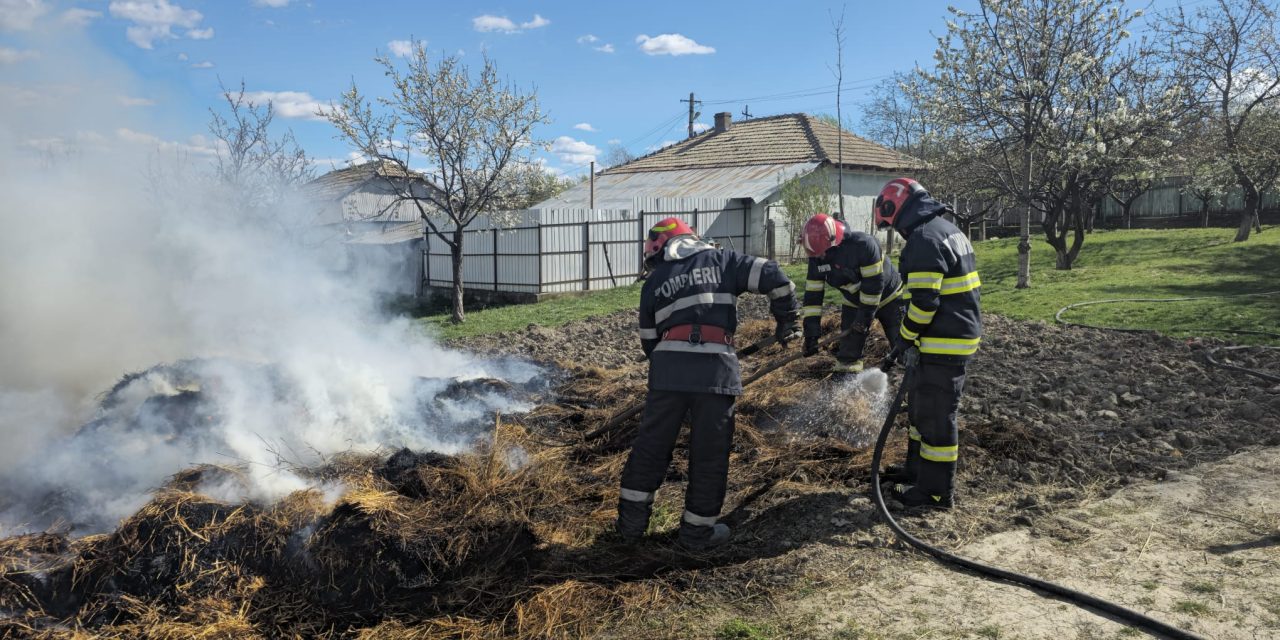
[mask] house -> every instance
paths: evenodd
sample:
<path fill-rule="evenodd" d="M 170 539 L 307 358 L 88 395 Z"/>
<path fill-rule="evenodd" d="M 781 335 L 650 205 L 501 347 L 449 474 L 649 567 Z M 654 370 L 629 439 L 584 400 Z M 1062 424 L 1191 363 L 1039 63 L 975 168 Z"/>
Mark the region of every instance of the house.
<path fill-rule="evenodd" d="M 303 185 L 302 194 L 312 218 L 305 237 L 309 245 L 331 249 L 335 269 L 353 274 L 375 290 L 390 293 L 416 293 L 421 281 L 421 256 L 425 227 L 417 208 L 411 201 L 397 202 L 395 181 L 421 182 L 423 178 L 392 163 L 369 162 L 329 172 Z"/>
<path fill-rule="evenodd" d="M 551 199 L 518 213 L 516 224 L 494 225 L 481 216 L 464 231 L 462 282 L 468 292 L 509 299 L 537 299 L 545 295 L 609 288 L 633 283 L 644 271 L 640 245 L 649 228 L 666 216 L 682 216 L 703 236 L 728 248 L 764 256 L 789 256 L 795 246 L 788 232 L 780 197 L 781 185 L 796 176 L 817 182 L 833 194 L 841 192 L 847 221 L 857 230 L 872 231 L 872 203 L 887 180 L 922 169 L 919 161 L 843 131 L 826 121 L 804 114 L 788 114 L 734 123 L 729 113 L 716 114 L 714 128 L 630 162 L 609 169 Z M 427 237 L 423 273 L 423 290 L 447 289 L 453 280 L 449 247 L 433 234 Z"/>
<path fill-rule="evenodd" d="M 596 175 L 592 183 L 583 183 L 536 207 L 541 208 L 597 208 L 679 212 L 723 210 L 743 210 L 748 241 L 743 249 L 760 254 L 769 253 L 766 235 L 767 220 L 775 220 L 774 252 L 785 253 L 794 244 L 786 234 L 779 194 L 782 183 L 794 177 L 804 176 L 843 196 L 846 220 L 856 229 L 872 231 L 871 206 L 887 179 L 922 170 L 922 162 L 852 134 L 823 119 L 805 114 L 788 114 L 734 122 L 730 113 L 717 113 L 712 129 Z M 716 237 L 717 228 L 698 228 L 702 235 Z"/>

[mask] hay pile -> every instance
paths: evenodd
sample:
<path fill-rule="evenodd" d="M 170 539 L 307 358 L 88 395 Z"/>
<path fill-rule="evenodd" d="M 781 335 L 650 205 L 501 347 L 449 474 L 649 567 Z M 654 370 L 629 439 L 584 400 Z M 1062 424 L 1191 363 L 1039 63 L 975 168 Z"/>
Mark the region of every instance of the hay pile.
<path fill-rule="evenodd" d="M 559 390 L 562 403 L 544 405 L 516 421 L 498 421 L 489 442 L 462 456 L 400 451 L 388 457 L 345 455 L 307 472 L 316 480 L 338 488 L 336 499 L 317 489 L 297 492 L 274 504 L 233 504 L 210 498 L 203 488 L 237 480 L 237 469 L 205 465 L 176 475 L 144 507 L 109 534 L 73 539 L 55 532 L 0 539 L 0 636 L 148 638 L 331 637 L 373 638 L 580 637 L 643 615 L 674 598 L 684 573 L 746 559 L 760 550 L 726 550 L 709 557 L 686 556 L 665 542 L 676 523 L 655 518 L 656 540 L 636 549 L 621 546 L 609 532 L 629 435 L 625 429 L 601 441 L 583 442 L 582 435 L 643 394 L 643 364 L 618 369 L 569 367 L 570 379 Z M 815 379 L 822 379 L 821 364 L 805 361 L 780 372 L 743 398 L 731 472 L 727 519 L 777 485 L 848 483 L 865 475 L 869 453 L 837 438 L 796 437 L 776 428 L 792 410 L 811 404 Z M 682 490 L 660 492 L 659 512 L 679 514 Z M 769 330 L 766 322 L 743 328 L 748 341 Z M 682 446 L 669 485 L 683 480 Z"/>

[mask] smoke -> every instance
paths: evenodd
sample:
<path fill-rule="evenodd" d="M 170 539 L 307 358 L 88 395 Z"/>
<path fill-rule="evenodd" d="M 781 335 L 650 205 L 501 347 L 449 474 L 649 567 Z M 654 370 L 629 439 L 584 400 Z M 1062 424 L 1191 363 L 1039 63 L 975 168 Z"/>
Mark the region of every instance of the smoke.
<path fill-rule="evenodd" d="M 209 489 L 222 496 L 267 501 L 315 483 L 300 470 L 338 452 L 407 447 L 452 452 L 473 444 L 476 426 L 494 412 L 523 409 L 509 394 L 491 390 L 446 398 L 451 379 L 493 377 L 524 385 L 538 382 L 540 370 L 523 363 L 487 361 L 439 346 L 408 320 L 384 317 L 372 292 L 378 287 L 334 270 L 334 249 L 304 240 L 311 215 L 304 201 L 281 202 L 264 216 L 234 209 L 208 176 L 213 144 L 199 136 L 171 143 L 149 132 L 167 127 L 166 114 L 152 106 L 144 116 L 118 96 L 139 94 L 138 79 L 77 32 L 50 28 L 31 34 L 28 44 L 42 52 L 0 83 L 0 396 L 0 528 L 9 532 L 39 528 L 68 517 L 82 532 L 108 528 L 138 507 L 169 475 L 201 462 L 240 468 L 243 482 Z"/>

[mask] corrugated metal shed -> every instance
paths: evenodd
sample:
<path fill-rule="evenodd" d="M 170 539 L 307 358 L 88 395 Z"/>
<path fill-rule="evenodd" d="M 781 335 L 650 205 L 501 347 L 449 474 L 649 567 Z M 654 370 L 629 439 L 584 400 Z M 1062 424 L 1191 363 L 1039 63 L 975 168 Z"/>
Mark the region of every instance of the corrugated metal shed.
<path fill-rule="evenodd" d="M 821 162 L 800 162 L 796 163 L 629 173 L 605 173 L 595 178 L 595 207 L 599 209 L 664 210 L 718 209 L 728 206 L 730 200 L 748 198 L 759 201 L 778 189 L 780 184 L 793 177 L 809 174 L 819 166 Z M 590 184 L 581 183 L 554 198 L 539 204 L 534 208 L 587 208 L 590 200 Z"/>
<path fill-rule="evenodd" d="M 425 231 L 425 222 L 419 219 L 411 222 L 377 223 L 376 228 L 359 233 L 346 240 L 346 244 L 371 245 L 387 245 L 423 239 Z"/>

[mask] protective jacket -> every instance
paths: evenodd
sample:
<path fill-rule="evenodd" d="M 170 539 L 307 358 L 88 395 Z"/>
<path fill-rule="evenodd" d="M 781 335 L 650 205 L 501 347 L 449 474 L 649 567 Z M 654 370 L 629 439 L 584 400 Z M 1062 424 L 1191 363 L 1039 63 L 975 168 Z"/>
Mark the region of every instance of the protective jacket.
<path fill-rule="evenodd" d="M 890 261 L 884 261 L 879 243 L 872 235 L 846 228 L 840 243 L 831 247 L 822 257 L 810 257 L 803 300 L 804 336 L 819 336 L 825 286 L 830 284 L 840 290 L 844 298 L 843 305 L 859 310 L 863 314 L 862 323 L 868 324 L 876 309 L 898 298 L 902 293 L 902 280 Z"/>
<path fill-rule="evenodd" d="M 651 391 L 671 391 L 741 395 L 740 366 L 733 345 L 694 339 L 662 340 L 668 330 L 685 325 L 710 326 L 732 335 L 737 329 L 736 297 L 745 291 L 769 296 L 771 312 L 777 320 L 794 319 L 796 312 L 794 286 L 775 262 L 729 250 L 717 249 L 692 237 L 681 237 L 667 242 L 642 290 L 639 311 L 639 330 L 642 348 L 650 358 L 649 387 Z"/>
<path fill-rule="evenodd" d="M 902 338 L 918 346 L 923 361 L 947 364 L 964 364 L 978 349 L 982 333 L 980 306 L 980 281 L 972 246 L 963 232 L 940 215 L 946 211 L 946 206 L 926 195 L 908 203 L 893 224 L 907 238 L 899 262 L 899 269 L 905 278 L 906 298 L 909 302 L 900 333 Z"/>

